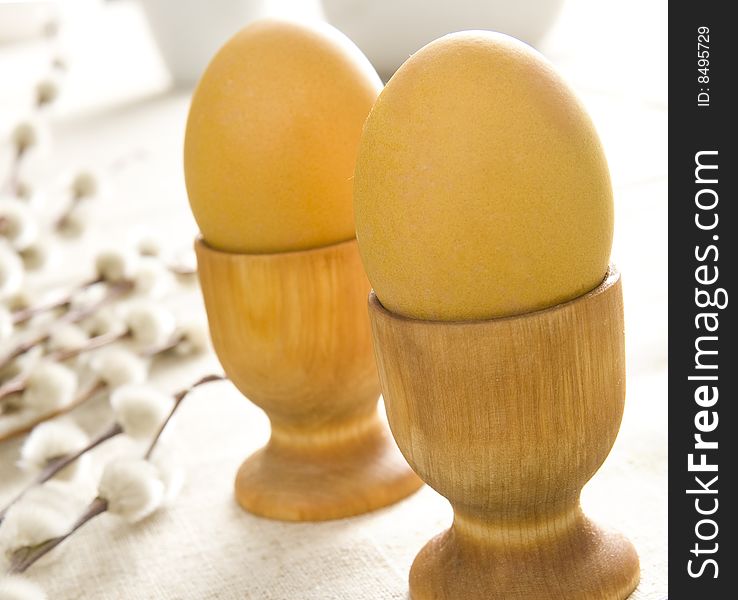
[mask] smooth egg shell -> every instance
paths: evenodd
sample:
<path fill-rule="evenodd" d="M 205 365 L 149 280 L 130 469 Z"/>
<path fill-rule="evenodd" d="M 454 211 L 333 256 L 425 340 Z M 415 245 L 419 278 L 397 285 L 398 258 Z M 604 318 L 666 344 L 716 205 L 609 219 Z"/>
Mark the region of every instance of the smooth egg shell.
<path fill-rule="evenodd" d="M 194 93 L 187 123 L 184 153 L 185 178 L 192 211 L 206 242 L 219 250 L 247 253 L 271 253 L 320 247 L 353 238 L 352 177 L 362 126 L 381 87 L 381 81 L 365 57 L 347 37 L 326 24 L 305 25 L 273 20 L 254 22 L 230 39 L 211 61 Z"/>
<path fill-rule="evenodd" d="M 529 46 L 503 34 L 475 31 L 448 35 L 426 46 L 410 58 L 389 81 L 366 122 L 356 165 L 354 193 L 357 236 L 365 269 L 380 301 L 388 310 L 411 317 L 432 320 L 475 320 L 525 313 L 566 301 L 593 289 L 602 281 L 608 266 L 613 230 L 613 204 L 609 171 L 598 136 L 584 108 L 548 62 Z"/>

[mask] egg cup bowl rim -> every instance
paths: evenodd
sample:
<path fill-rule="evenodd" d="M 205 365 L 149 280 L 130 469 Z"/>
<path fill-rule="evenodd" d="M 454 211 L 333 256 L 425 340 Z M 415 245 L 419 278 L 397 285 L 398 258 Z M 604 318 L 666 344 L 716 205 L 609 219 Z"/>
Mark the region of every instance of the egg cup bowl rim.
<path fill-rule="evenodd" d="M 370 292 L 368 300 L 370 310 L 375 311 L 387 318 L 401 322 L 424 324 L 429 326 L 448 327 L 461 327 L 495 323 L 518 319 L 522 320 L 533 316 L 537 316 L 547 313 L 552 313 L 566 309 L 576 302 L 586 302 L 592 298 L 604 293 L 617 283 L 621 277 L 620 270 L 611 262 L 603 279 L 595 288 L 583 294 L 563 302 L 536 310 L 486 319 L 453 320 L 425 319 L 412 317 L 391 311 L 384 306 L 373 288 Z"/>
<path fill-rule="evenodd" d="M 245 252 L 237 252 L 220 249 L 211 245 L 206 241 L 201 233 L 198 233 L 195 238 L 194 245 L 210 253 L 224 257 L 251 257 L 255 259 L 262 257 L 266 259 L 283 257 L 288 258 L 292 255 L 298 255 L 302 256 L 312 253 L 316 254 L 356 242 L 356 237 L 321 246 L 299 250 L 289 250 L 277 252 L 265 252 L 261 253 Z"/>

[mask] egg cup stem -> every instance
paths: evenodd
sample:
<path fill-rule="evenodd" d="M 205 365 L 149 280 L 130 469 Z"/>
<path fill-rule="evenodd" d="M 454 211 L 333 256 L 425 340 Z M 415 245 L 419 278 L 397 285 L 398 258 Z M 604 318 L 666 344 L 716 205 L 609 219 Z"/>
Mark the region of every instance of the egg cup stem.
<path fill-rule="evenodd" d="M 416 558 L 410 573 L 410 591 L 412 600 L 451 600 L 480 598 L 506 600 L 624 600 L 639 581 L 639 561 L 633 546 L 621 535 L 605 531 L 585 517 L 578 504 L 581 490 L 607 457 L 619 429 L 624 406 L 625 382 L 622 294 L 619 274 L 612 267 L 601 285 L 588 294 L 545 310 L 487 321 L 441 322 L 406 318 L 387 311 L 372 293 L 369 304 L 379 372 L 391 430 L 410 465 L 429 485 L 448 498 L 454 509 L 454 523 L 449 530 L 429 542 Z"/>
<path fill-rule="evenodd" d="M 243 508 L 260 516 L 289 521 L 313 521 L 347 517 L 392 504 L 423 485 L 401 456 L 377 410 L 379 388 L 366 308 L 369 285 L 361 264 L 355 239 L 312 250 L 271 254 L 242 254 L 217 251 L 199 239 L 195 244 L 199 273 L 213 344 L 227 375 L 242 393 L 265 411 L 273 428 L 268 444 L 247 459 L 239 470 L 235 485 L 236 499 Z"/>

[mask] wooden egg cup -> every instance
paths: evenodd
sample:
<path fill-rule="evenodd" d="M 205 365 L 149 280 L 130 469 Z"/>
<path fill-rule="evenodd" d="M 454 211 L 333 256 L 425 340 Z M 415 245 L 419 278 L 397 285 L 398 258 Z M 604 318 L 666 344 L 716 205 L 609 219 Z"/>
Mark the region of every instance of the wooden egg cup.
<path fill-rule="evenodd" d="M 379 418 L 377 403 L 380 392 L 365 301 L 370 288 L 354 240 L 311 250 L 270 254 L 243 254 L 215 251 L 200 239 L 195 243 L 199 275 L 214 347 L 225 372 L 241 392 L 266 412 L 271 422 L 271 436 L 267 445 L 247 459 L 239 470 L 235 484 L 236 499 L 243 508 L 260 516 L 289 521 L 311 521 L 348 517 L 394 503 L 423 485 L 399 452 L 385 423 Z"/>
<path fill-rule="evenodd" d="M 624 405 L 625 375 L 622 294 L 619 274 L 612 267 L 602 284 L 593 291 L 564 304 L 528 314 L 482 321 L 440 322 L 404 318 L 387 311 L 372 293 L 369 302 L 379 373 L 391 429 L 403 454 L 420 477 L 452 503 L 455 521 L 449 530 L 429 542 L 415 559 L 410 574 L 410 593 L 412 600 L 624 600 L 639 582 L 639 560 L 631 543 L 621 535 L 603 530 L 582 513 L 579 502 L 580 492 L 608 455 L 619 429 Z"/>

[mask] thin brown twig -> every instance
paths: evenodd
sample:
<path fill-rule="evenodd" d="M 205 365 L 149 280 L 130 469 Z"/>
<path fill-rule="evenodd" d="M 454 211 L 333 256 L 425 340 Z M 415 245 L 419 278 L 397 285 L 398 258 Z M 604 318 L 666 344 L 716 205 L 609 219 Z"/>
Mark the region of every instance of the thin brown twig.
<path fill-rule="evenodd" d="M 140 352 L 140 356 L 146 358 L 151 358 L 174 349 L 184 340 L 184 336 L 180 334 L 175 334 L 169 341 L 162 345 L 145 349 Z"/>
<path fill-rule="evenodd" d="M 106 346 L 126 338 L 131 335 L 129 330 L 124 330 L 120 332 L 110 332 L 90 338 L 85 344 L 75 348 L 61 349 L 51 352 L 43 357 L 45 360 L 53 362 L 63 362 L 70 359 Z M 21 373 L 10 379 L 0 384 L 0 403 L 11 395 L 17 393 L 25 391 L 27 387 L 30 376 L 30 372 L 26 371 Z"/>
<path fill-rule="evenodd" d="M 70 200 L 66 208 L 57 218 L 54 224 L 55 230 L 60 231 L 66 226 L 68 221 L 76 208 L 81 202 L 87 198 L 87 196 L 79 193 L 71 193 Z"/>
<path fill-rule="evenodd" d="M 32 419 L 19 425 L 15 428 L 4 432 L 0 432 L 0 443 L 12 439 L 28 432 L 41 423 L 49 420 L 66 413 L 79 406 L 105 390 L 108 386 L 104 382 L 98 381 L 76 397 L 73 401 L 66 405 L 48 412 L 37 415 Z"/>
<path fill-rule="evenodd" d="M 174 405 L 156 433 L 143 457 L 148 460 L 151 456 L 160 438 L 171 419 L 181 403 L 193 390 L 200 386 L 208 383 L 226 380 L 225 375 L 217 374 L 211 374 L 203 377 L 188 387 L 181 390 L 174 395 Z"/>
<path fill-rule="evenodd" d="M 43 356 L 44 360 L 55 362 L 62 362 L 81 355 L 112 344 L 132 336 L 132 332 L 128 329 L 118 332 L 110 332 L 90 338 L 86 344 L 75 348 L 57 350 Z M 0 384 L 0 404 L 13 394 L 25 391 L 31 373 L 23 372 Z M 151 358 L 174 349 L 184 340 L 184 336 L 175 334 L 170 341 L 162 345 L 142 350 L 137 354 L 143 358 Z"/>
<path fill-rule="evenodd" d="M 75 523 L 69 531 L 63 535 L 51 539 L 36 546 L 21 548 L 13 554 L 8 572 L 8 574 L 18 574 L 24 572 L 38 560 L 62 543 L 84 525 L 97 516 L 107 511 L 108 507 L 108 502 L 100 497 L 94 499 L 85 511 Z"/>
<path fill-rule="evenodd" d="M 12 321 L 14 325 L 21 324 L 38 315 L 58 309 L 63 308 L 68 308 L 76 294 L 97 284 L 103 282 L 102 278 L 98 276 L 80 284 L 71 290 L 55 299 L 36 305 L 17 310 L 12 313 Z"/>
<path fill-rule="evenodd" d="M 41 416 L 33 421 L 33 425 L 30 427 L 24 425 L 19 429 L 8 432 L 4 434 L 0 433 L 0 443 L 6 440 L 26 432 L 42 422 L 53 418 L 70 410 L 81 403 L 83 400 L 78 399 L 66 406 L 53 412 Z M 27 375 L 22 375 L 8 381 L 0 387 L 0 403 L 7 398 L 13 393 L 22 392 L 27 381 Z M 176 336 L 167 344 L 140 352 L 138 355 L 144 358 L 151 358 L 175 348 L 183 340 L 182 336 Z M 98 382 L 98 386 L 106 387 L 104 383 Z M 102 389 L 92 392 L 93 395 Z M 87 392 L 82 396 L 86 399 Z M 121 339 L 126 336 L 121 335 Z M 209 379 L 203 383 L 208 383 Z M 208 376 L 214 378 L 217 376 Z M 101 343 L 98 347 L 104 344 Z"/>
<path fill-rule="evenodd" d="M 41 314 L 62 308 L 68 308 L 76 294 L 96 284 L 102 283 L 106 280 L 99 276 L 96 277 L 80 284 L 71 290 L 52 300 L 41 304 L 22 308 L 12 312 L 12 321 L 14 325 L 22 324 L 34 317 Z M 164 266 L 173 274 L 179 276 L 190 276 L 196 274 L 196 269 L 179 264 L 172 263 Z M 129 284 L 133 287 L 133 281 Z"/>
<path fill-rule="evenodd" d="M 0 510 L 0 524 L 3 521 L 9 509 L 24 496 L 32 488 L 38 485 L 45 483 L 66 467 L 73 463 L 83 455 L 110 439 L 122 433 L 123 430 L 120 424 L 115 423 L 109 427 L 94 438 L 86 445 L 76 452 L 59 457 L 48 463 L 28 485 L 24 488 L 9 502 Z"/>
<path fill-rule="evenodd" d="M 59 349 L 51 352 L 44 357 L 47 360 L 58 362 L 63 362 L 72 358 L 76 358 L 82 354 L 104 347 L 131 336 L 131 332 L 128 328 L 120 331 L 112 331 L 89 338 L 85 344 L 75 348 Z"/>
<path fill-rule="evenodd" d="M 105 296 L 98 301 L 88 306 L 69 311 L 56 320 L 52 326 L 56 326 L 60 324 L 74 324 L 93 314 L 102 307 L 123 295 L 129 292 L 133 289 L 133 284 L 129 281 L 123 281 L 110 286 Z M 37 334 L 31 338 L 19 344 L 0 360 L 0 370 L 5 367 L 15 359 L 24 354 L 39 344 L 47 342 L 51 335 L 51 331 L 48 329 Z"/>

